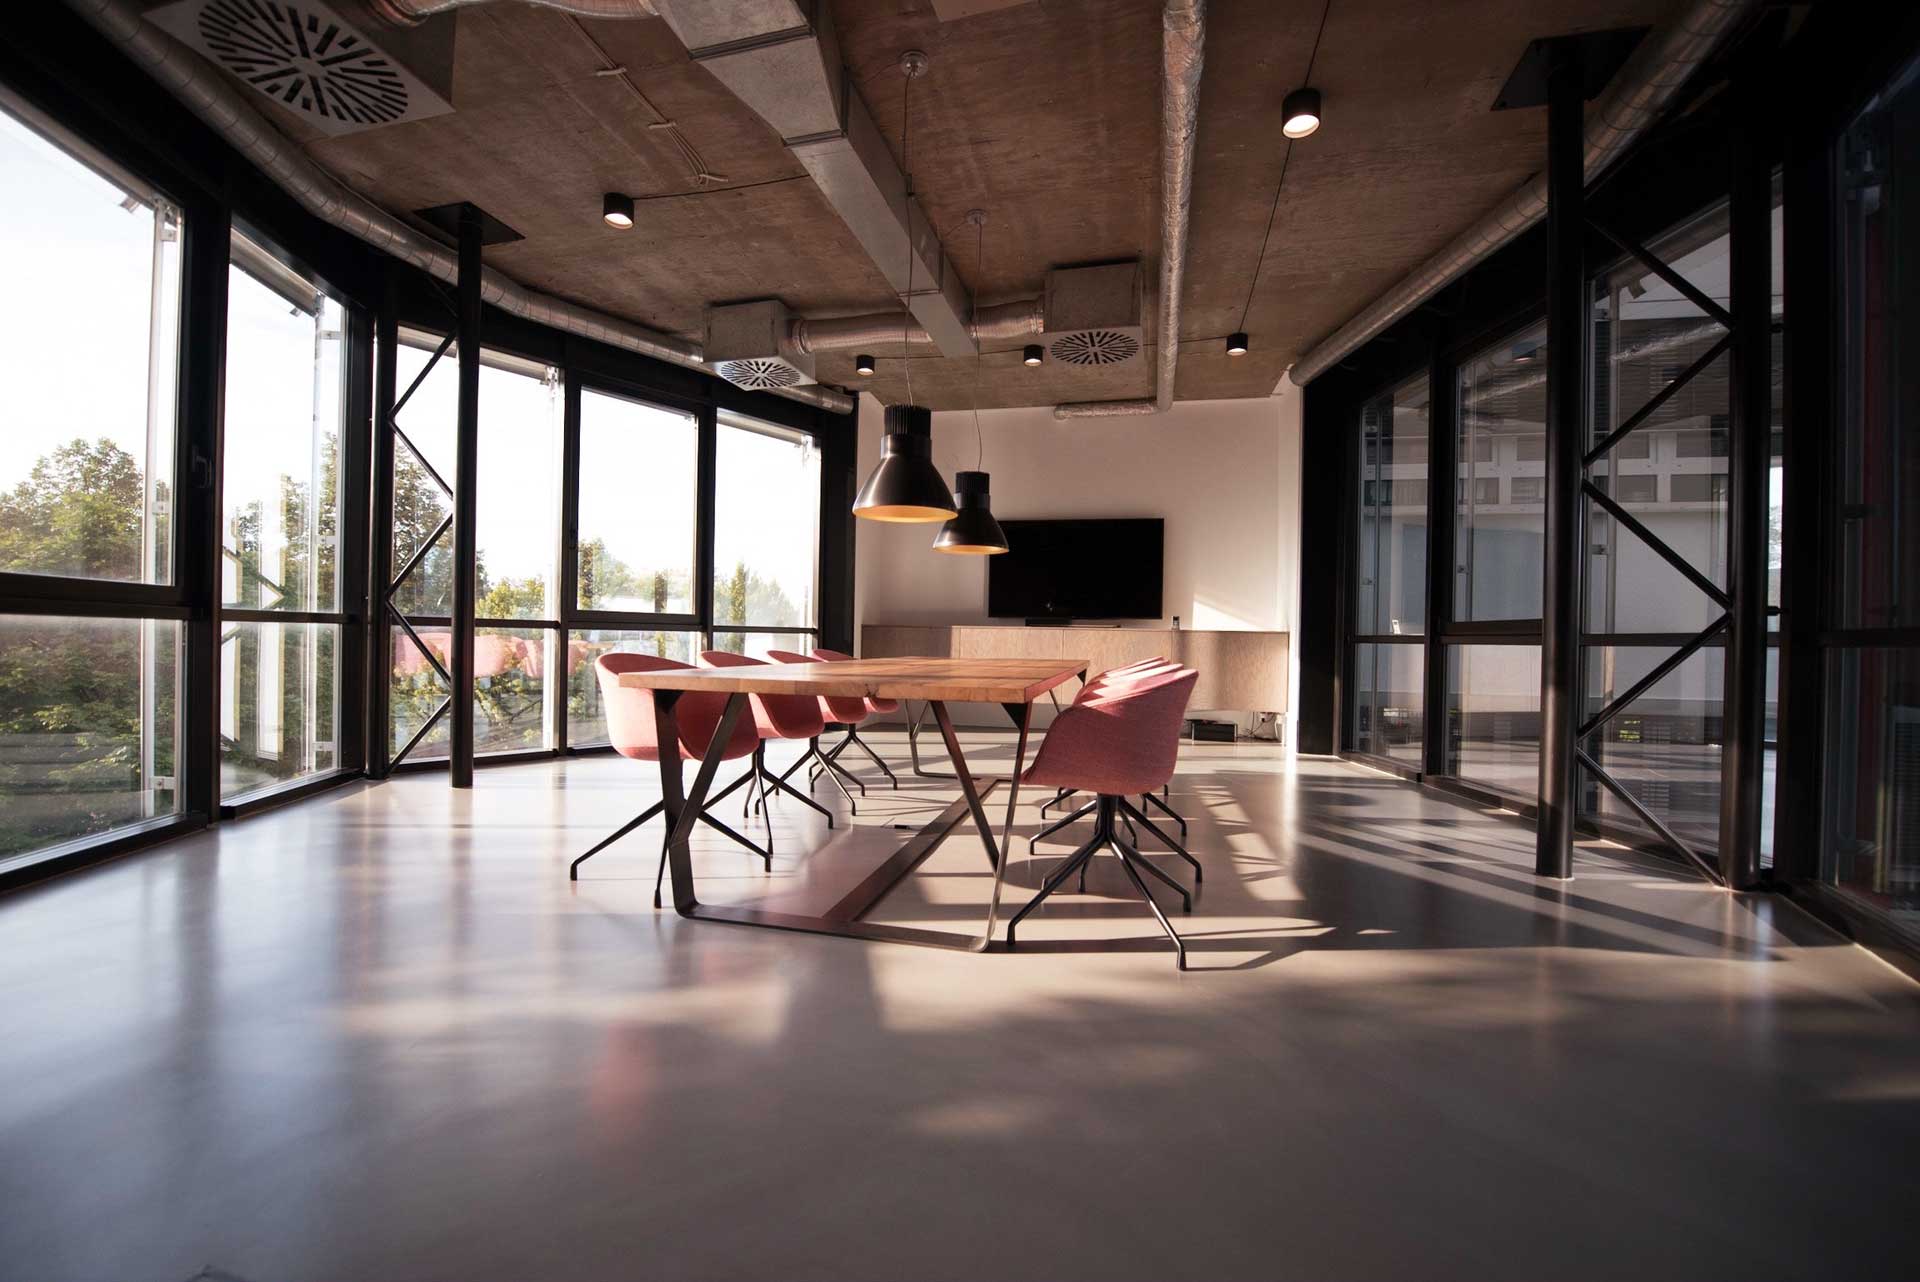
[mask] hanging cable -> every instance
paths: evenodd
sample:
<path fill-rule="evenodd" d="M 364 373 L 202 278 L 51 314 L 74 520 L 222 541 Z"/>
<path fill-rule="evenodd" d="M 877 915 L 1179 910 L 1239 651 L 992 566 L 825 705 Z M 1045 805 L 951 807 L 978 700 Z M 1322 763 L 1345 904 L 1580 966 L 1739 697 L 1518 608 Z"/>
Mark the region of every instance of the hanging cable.
<path fill-rule="evenodd" d="M 977 455 L 976 470 L 984 470 L 984 444 L 978 409 L 978 389 L 983 363 L 983 356 L 978 338 L 978 302 L 980 290 L 984 287 L 984 226 L 986 219 L 984 211 L 972 211 L 969 216 L 976 226 L 976 276 L 970 302 L 970 327 L 975 335 L 975 366 L 970 395 L 974 423 L 976 430 Z"/>
<path fill-rule="evenodd" d="M 912 293 L 915 250 L 913 244 L 912 221 L 913 184 L 909 160 L 910 97 L 911 85 L 916 73 L 911 64 L 906 64 L 903 96 L 902 157 L 903 183 L 903 224 L 905 229 L 907 252 L 906 290 L 902 295 L 903 322 L 902 327 L 902 356 L 906 357 L 911 325 L 910 301 Z M 903 361 L 906 374 L 908 405 L 915 404 L 912 386 L 912 361 Z"/>
<path fill-rule="evenodd" d="M 1260 250 L 1251 279 L 1238 330 L 1244 332 L 1260 273 L 1263 266 L 1295 143 L 1288 140 Z M 1311 50 L 1302 86 L 1311 84 L 1312 72 L 1326 27 L 1332 0 L 1325 0 L 1322 17 Z"/>

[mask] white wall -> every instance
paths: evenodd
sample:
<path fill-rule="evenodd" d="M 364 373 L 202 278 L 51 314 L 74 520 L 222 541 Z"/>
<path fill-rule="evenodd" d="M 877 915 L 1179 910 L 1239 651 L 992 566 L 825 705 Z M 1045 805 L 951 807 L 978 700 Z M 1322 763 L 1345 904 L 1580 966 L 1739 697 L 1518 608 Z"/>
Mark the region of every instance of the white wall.
<path fill-rule="evenodd" d="M 1280 397 L 1256 400 L 1178 402 L 1167 415 L 1056 422 L 1049 408 L 982 411 L 978 419 L 995 514 L 1004 518 L 1159 517 L 1166 521 L 1162 627 L 1178 614 L 1183 628 L 1295 631 L 1298 614 L 1300 451 L 1300 397 L 1289 381 Z M 987 623 L 985 557 L 942 556 L 929 549 L 936 527 L 859 521 L 856 530 L 855 623 Z M 934 414 L 934 457 L 944 475 L 973 468 L 978 460 L 974 416 L 963 411 Z M 862 397 L 858 475 L 863 480 L 877 460 L 882 429 L 882 406 Z"/>

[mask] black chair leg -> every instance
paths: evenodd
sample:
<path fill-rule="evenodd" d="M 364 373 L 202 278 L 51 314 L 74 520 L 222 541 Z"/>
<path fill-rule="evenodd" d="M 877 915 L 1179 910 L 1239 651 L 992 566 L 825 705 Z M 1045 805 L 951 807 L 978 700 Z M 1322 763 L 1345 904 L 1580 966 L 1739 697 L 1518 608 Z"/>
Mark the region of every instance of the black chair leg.
<path fill-rule="evenodd" d="M 664 808 L 663 803 L 656 802 L 646 810 L 574 860 L 569 866 L 569 879 L 578 881 L 578 867 L 589 858 L 626 835 L 654 816 L 662 812 Z"/>
<path fill-rule="evenodd" d="M 1165 813 L 1176 822 L 1184 840 L 1188 833 L 1187 822 L 1165 801 L 1151 793 L 1142 794 L 1143 803 L 1150 803 Z"/>
<path fill-rule="evenodd" d="M 1037 894 L 1009 920 L 1007 931 L 1007 942 L 1010 949 L 1015 945 L 1015 932 L 1019 922 L 1025 918 L 1042 902 L 1052 894 L 1104 844 L 1105 833 L 1097 833 L 1095 837 L 1080 848 L 1047 877 Z"/>
<path fill-rule="evenodd" d="M 1136 869 L 1133 861 L 1139 857 L 1136 851 L 1130 856 L 1128 847 L 1116 840 L 1113 844 L 1123 869 L 1147 904 L 1154 916 L 1172 941 L 1176 949 L 1177 969 L 1183 971 L 1187 969 L 1184 944 L 1181 938 L 1154 899 Z"/>
<path fill-rule="evenodd" d="M 1191 897 L 1188 891 L 1172 877 L 1138 852 L 1137 848 L 1129 847 L 1140 868 L 1151 874 L 1157 879 L 1181 896 L 1183 913 L 1191 914 Z"/>
<path fill-rule="evenodd" d="M 1175 841 L 1155 824 L 1142 812 L 1134 809 L 1127 803 L 1123 801 L 1120 806 L 1131 818 L 1136 820 L 1172 851 L 1183 859 L 1192 868 L 1197 886 L 1203 879 L 1203 872 L 1201 864 L 1181 843 Z"/>
<path fill-rule="evenodd" d="M 707 813 L 703 811 L 698 817 L 701 822 L 705 823 L 745 848 L 761 857 L 766 871 L 771 872 L 771 838 L 767 848 L 762 848 Z"/>
<path fill-rule="evenodd" d="M 1072 824 L 1096 810 L 1098 803 L 1094 801 L 1086 804 L 1076 811 L 1056 821 L 1029 838 L 1029 857 L 1032 856 L 1035 843 Z"/>
<path fill-rule="evenodd" d="M 857 735 L 857 731 L 850 729 L 846 743 L 850 743 L 861 750 L 888 779 L 895 790 L 899 788 L 899 780 L 889 766 L 869 744 Z"/>
<path fill-rule="evenodd" d="M 826 818 L 829 828 L 833 827 L 833 814 L 808 795 L 799 791 L 791 785 L 782 777 L 772 777 L 771 782 L 776 791 L 787 793 L 818 812 Z"/>
<path fill-rule="evenodd" d="M 857 815 L 857 807 L 854 797 L 841 777 L 844 772 L 830 762 L 828 768 L 822 772 L 825 777 L 829 778 L 842 793 L 849 807 L 850 813 Z"/>

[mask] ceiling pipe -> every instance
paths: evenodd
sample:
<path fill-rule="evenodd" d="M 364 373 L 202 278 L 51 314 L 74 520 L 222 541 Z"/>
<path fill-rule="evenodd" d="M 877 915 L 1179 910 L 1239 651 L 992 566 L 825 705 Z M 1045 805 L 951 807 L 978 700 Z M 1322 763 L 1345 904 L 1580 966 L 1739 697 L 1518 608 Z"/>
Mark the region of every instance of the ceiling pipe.
<path fill-rule="evenodd" d="M 380 22 L 392 27 L 412 27 L 440 14 L 493 2 L 493 0 L 363 0 L 368 12 Z M 523 0 L 523 2 L 586 18 L 639 18 L 656 16 L 651 0 Z"/>
<path fill-rule="evenodd" d="M 126 0 L 66 0 L 68 5 L 314 216 L 450 285 L 458 283 L 458 254 L 337 181 L 273 126 L 223 74 L 152 25 Z M 490 267 L 482 272 L 482 301 L 521 319 L 711 375 L 697 344 L 531 289 Z M 777 394 L 840 414 L 853 412 L 853 398 L 823 386 L 777 389 Z"/>
<path fill-rule="evenodd" d="M 1644 39 L 1615 77 L 1612 88 L 1587 113 L 1584 172 L 1589 185 L 1662 113 L 1685 83 L 1756 4 L 1756 0 L 1692 0 L 1674 20 Z M 1290 371 L 1294 384 L 1304 386 L 1429 299 L 1450 282 L 1543 219 L 1548 211 L 1544 171 L 1469 229 L 1303 355 Z"/>
<path fill-rule="evenodd" d="M 902 342 L 903 334 L 907 344 L 929 346 L 935 342 L 924 328 L 898 312 L 834 318 L 793 318 L 789 324 L 789 340 L 800 354 L 846 351 L 864 351 Z M 975 343 L 1008 342 L 1039 336 L 1044 332 L 1044 313 L 1042 301 L 1036 298 L 979 308 L 970 328 Z"/>
<path fill-rule="evenodd" d="M 1167 0 L 1163 12 L 1163 55 L 1160 189 L 1162 245 L 1158 317 L 1156 390 L 1153 399 L 1071 403 L 1055 406 L 1055 419 L 1164 413 L 1172 407 L 1179 350 L 1182 292 L 1187 253 L 1193 165 L 1200 84 L 1204 61 L 1206 0 Z"/>

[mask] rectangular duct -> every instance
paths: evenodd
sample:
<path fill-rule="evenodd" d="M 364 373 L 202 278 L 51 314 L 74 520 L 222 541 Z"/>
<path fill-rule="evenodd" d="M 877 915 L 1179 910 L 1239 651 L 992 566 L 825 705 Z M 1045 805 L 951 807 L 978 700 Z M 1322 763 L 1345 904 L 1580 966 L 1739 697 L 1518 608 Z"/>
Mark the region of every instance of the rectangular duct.
<path fill-rule="evenodd" d="M 773 390 L 817 383 L 814 355 L 798 353 L 789 343 L 789 312 L 779 300 L 762 300 L 711 307 L 706 311 L 705 360 L 721 378 L 742 387 L 757 390 Z"/>
<path fill-rule="evenodd" d="M 1049 269 L 1043 305 L 1045 329 L 1043 339 L 1051 360 L 1080 366 L 1128 364 L 1140 359 L 1144 348 L 1144 278 L 1140 263 L 1136 260 L 1117 264 Z"/>

